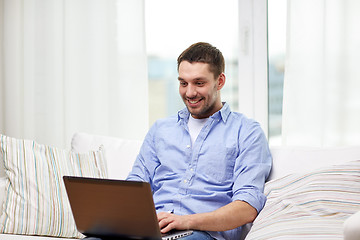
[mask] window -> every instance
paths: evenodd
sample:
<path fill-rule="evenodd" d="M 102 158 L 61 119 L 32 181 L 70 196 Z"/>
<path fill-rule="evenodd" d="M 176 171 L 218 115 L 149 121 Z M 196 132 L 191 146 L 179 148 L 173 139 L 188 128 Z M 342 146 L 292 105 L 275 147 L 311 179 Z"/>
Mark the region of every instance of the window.
<path fill-rule="evenodd" d="M 172 1 L 162 0 L 145 0 L 146 38 L 148 57 L 149 79 L 149 119 L 150 125 L 157 119 L 174 114 L 184 106 L 178 92 L 178 88 L 176 59 L 183 50 L 193 43 L 200 41 L 206 41 L 217 47 L 223 52 L 226 63 L 225 73 L 227 78 L 225 86 L 222 91 L 222 100 L 228 102 L 233 111 L 239 111 L 259 122 L 267 135 L 272 139 L 277 139 L 281 131 L 282 84 L 283 74 L 283 59 L 285 50 L 279 47 L 285 47 L 285 39 L 283 35 L 269 34 L 269 38 L 275 36 L 280 37 L 281 42 L 273 38 L 267 43 L 267 26 L 270 32 L 277 27 L 283 28 L 286 19 L 273 20 L 277 15 L 278 8 L 275 4 L 280 1 L 269 0 L 269 27 L 267 23 L 267 0 L 258 1 L 248 0 L 229 0 L 225 1 L 211 0 L 176 0 Z M 281 62 L 277 66 L 276 59 L 277 49 L 284 51 L 279 55 Z M 285 11 L 286 7 L 281 7 L 280 11 Z M 270 49 L 268 58 L 268 43 Z M 278 26 L 279 20 L 283 22 Z M 285 0 L 280 0 L 283 5 Z M 271 75 L 268 82 L 268 74 Z"/>
<path fill-rule="evenodd" d="M 238 46 L 238 0 L 229 0 L 225 1 L 211 0 L 176 0 L 172 1 L 164 0 L 145 0 L 145 7 L 146 33 L 146 39 L 148 58 L 149 90 L 149 117 L 150 125 L 154 123 L 157 119 L 169 116 L 177 113 L 177 111 L 185 107 L 178 93 L 177 68 L 177 64 L 176 59 L 181 52 L 193 43 L 203 41 L 208 42 L 221 50 L 225 58 L 226 66 L 225 73 L 227 78 L 225 86 L 222 91 L 222 100 L 229 103 L 233 111 L 239 111 L 238 106 L 238 62 L 237 58 Z"/>
<path fill-rule="evenodd" d="M 286 39 L 286 0 L 268 0 L 268 53 L 269 63 L 268 72 L 269 84 L 268 95 L 269 101 L 268 105 L 269 117 L 269 141 L 271 145 L 280 145 L 281 138 L 283 91 L 283 87 L 285 63 Z"/>

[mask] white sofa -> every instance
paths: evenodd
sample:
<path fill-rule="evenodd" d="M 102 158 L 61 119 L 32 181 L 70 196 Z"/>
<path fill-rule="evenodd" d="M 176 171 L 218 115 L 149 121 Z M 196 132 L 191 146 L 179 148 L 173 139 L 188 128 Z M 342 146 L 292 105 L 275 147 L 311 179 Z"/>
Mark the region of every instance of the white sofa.
<path fill-rule="evenodd" d="M 360 159 L 360 147 L 338 148 L 329 148 L 325 149 L 315 148 L 307 148 L 277 147 L 271 149 L 273 157 L 273 169 L 267 184 L 278 181 L 275 179 L 284 179 L 284 176 L 294 174 L 305 174 L 315 170 L 333 165 Z M 75 133 L 72 139 L 71 145 L 72 151 L 81 152 L 98 149 L 100 145 L 104 145 L 105 156 L 109 178 L 118 179 L 124 179 L 127 175 L 138 152 L 141 145 L 141 141 L 128 140 L 104 136 L 100 136 L 84 133 Z M 0 234 L 0 240 L 25 239 L 59 239 L 59 238 L 4 234 Z M 5 175 L 3 163 L 4 162 L 0 161 L 0 214 L 2 211 L 4 192 L 4 181 Z M 257 239 L 268 239 L 266 237 Z M 256 220 L 253 227 L 253 229 L 256 225 Z M 349 217 L 353 213 L 348 213 Z M 254 235 L 251 231 L 249 235 Z"/>

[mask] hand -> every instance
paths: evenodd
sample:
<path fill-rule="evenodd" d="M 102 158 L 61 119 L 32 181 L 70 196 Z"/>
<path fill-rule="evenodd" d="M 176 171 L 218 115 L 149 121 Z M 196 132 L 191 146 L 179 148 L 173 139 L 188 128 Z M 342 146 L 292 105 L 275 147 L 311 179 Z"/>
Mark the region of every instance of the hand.
<path fill-rule="evenodd" d="M 189 216 L 190 215 L 186 215 L 182 216 L 167 212 L 161 212 L 157 214 L 160 230 L 161 228 L 161 233 L 166 233 L 173 229 L 182 230 L 186 230 L 190 229 Z"/>

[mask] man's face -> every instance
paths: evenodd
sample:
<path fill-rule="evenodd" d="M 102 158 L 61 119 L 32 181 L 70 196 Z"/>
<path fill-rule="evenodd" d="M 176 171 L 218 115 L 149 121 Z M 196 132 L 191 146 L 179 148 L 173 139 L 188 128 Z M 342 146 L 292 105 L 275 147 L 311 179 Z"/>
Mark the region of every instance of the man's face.
<path fill-rule="evenodd" d="M 195 118 L 206 118 L 210 116 L 221 109 L 222 105 L 220 95 L 220 90 L 223 86 L 225 82 L 225 76 L 223 73 L 215 79 L 213 73 L 209 71 L 209 64 L 206 63 L 196 62 L 191 63 L 187 61 L 182 61 L 179 66 L 179 75 L 178 79 L 180 84 L 179 87 L 179 92 L 187 108 L 191 114 Z"/>

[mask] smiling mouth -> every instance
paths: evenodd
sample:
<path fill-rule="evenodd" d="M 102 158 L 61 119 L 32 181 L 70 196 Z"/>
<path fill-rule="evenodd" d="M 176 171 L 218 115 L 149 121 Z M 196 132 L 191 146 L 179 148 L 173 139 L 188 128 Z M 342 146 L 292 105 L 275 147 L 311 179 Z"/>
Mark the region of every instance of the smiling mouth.
<path fill-rule="evenodd" d="M 202 98 L 200 99 L 195 100 L 187 99 L 187 101 L 192 105 L 194 105 L 198 103 L 202 100 Z"/>
<path fill-rule="evenodd" d="M 201 100 L 188 100 L 191 104 L 195 104 L 199 102 Z"/>
<path fill-rule="evenodd" d="M 194 99 L 196 100 L 192 99 L 187 99 L 188 105 L 187 103 L 188 107 L 195 108 L 199 107 L 200 102 L 204 99 L 202 98 L 198 99 Z"/>

